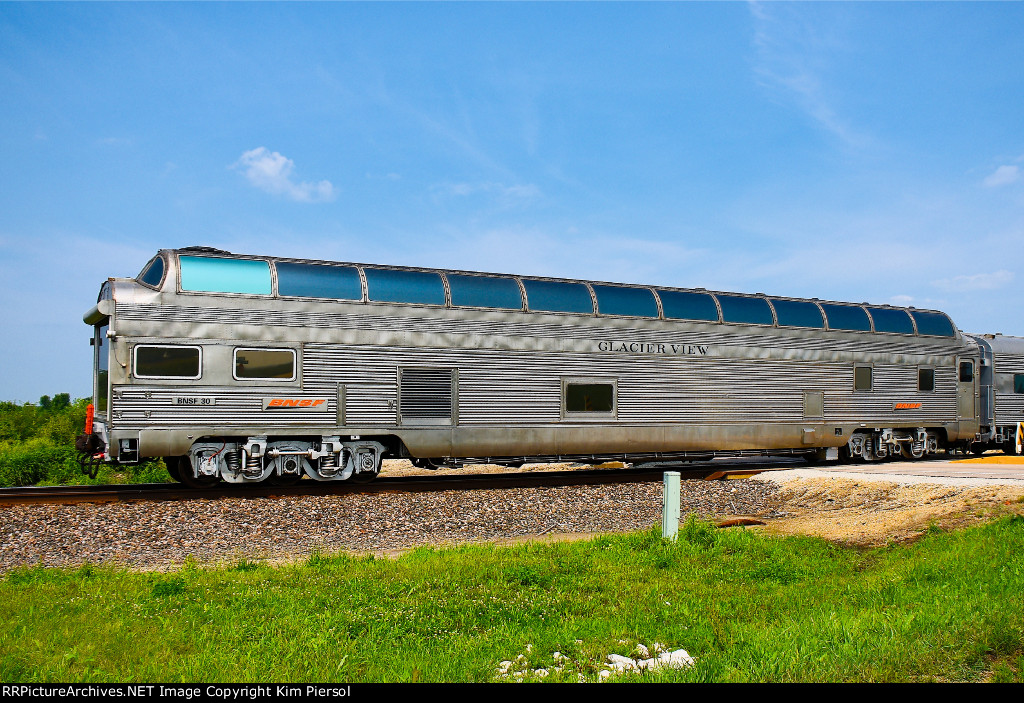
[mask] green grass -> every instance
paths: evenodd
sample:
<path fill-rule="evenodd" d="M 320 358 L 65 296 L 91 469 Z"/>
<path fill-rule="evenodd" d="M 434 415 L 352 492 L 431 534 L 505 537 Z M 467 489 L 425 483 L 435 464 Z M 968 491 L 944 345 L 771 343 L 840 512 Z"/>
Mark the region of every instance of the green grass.
<path fill-rule="evenodd" d="M 274 567 L 245 559 L 225 568 L 198 568 L 193 561 L 170 573 L 141 573 L 87 566 L 75 570 L 19 569 L 0 582 L 0 680 L 7 682 L 68 681 L 496 681 L 499 661 L 520 659 L 520 670 L 549 669 L 548 681 L 596 680 L 608 653 L 629 654 L 638 643 L 687 649 L 697 662 L 693 668 L 626 677 L 630 681 L 1021 681 L 1024 670 L 1024 561 L 1024 519 L 1017 516 L 958 533 L 931 532 L 914 544 L 870 550 L 847 549 L 815 538 L 769 538 L 744 530 L 719 531 L 691 519 L 677 543 L 666 542 L 654 531 L 570 543 L 416 549 L 395 560 L 316 554 L 300 564 Z M 561 672 L 553 671 L 555 651 L 568 658 Z"/>
<path fill-rule="evenodd" d="M 70 401 L 67 394 L 56 394 L 57 403 L 44 396 L 38 405 L 19 405 L 9 402 L 0 402 L 0 487 L 40 485 L 66 485 L 169 482 L 171 479 L 162 460 L 147 460 L 135 465 L 101 465 L 96 478 L 92 479 L 82 474 L 75 449 L 75 437 L 83 431 L 88 398 Z"/>

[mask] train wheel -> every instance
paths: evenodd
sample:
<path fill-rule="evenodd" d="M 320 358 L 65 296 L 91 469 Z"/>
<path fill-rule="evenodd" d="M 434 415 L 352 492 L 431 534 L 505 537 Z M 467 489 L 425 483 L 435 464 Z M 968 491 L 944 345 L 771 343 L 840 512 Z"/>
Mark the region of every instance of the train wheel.
<path fill-rule="evenodd" d="M 970 445 L 970 451 L 975 455 L 980 455 L 984 453 L 987 449 L 986 445 L 979 442 L 975 442 Z"/>
<path fill-rule="evenodd" d="M 179 469 L 179 464 L 182 457 L 164 457 L 163 459 L 168 473 L 175 482 L 181 482 L 181 479 Z"/>
<path fill-rule="evenodd" d="M 379 474 L 379 471 L 375 472 L 363 471 L 365 472 L 353 473 L 352 476 L 347 480 L 350 482 L 360 484 L 364 484 L 372 482 Z"/>
<path fill-rule="evenodd" d="M 261 482 L 273 486 L 292 486 L 299 482 L 303 476 L 302 474 L 291 474 L 281 475 L 273 474 Z"/>
<path fill-rule="evenodd" d="M 193 468 L 190 461 L 187 456 L 179 457 L 179 461 L 177 469 L 179 476 L 178 480 L 184 485 L 193 488 L 197 489 L 210 487 L 220 482 L 220 477 L 196 477 L 193 472 Z"/>

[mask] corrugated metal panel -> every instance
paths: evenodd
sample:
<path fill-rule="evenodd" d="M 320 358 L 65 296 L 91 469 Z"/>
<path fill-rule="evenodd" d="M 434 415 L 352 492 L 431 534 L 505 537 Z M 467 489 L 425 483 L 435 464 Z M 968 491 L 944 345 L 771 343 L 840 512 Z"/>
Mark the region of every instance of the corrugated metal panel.
<path fill-rule="evenodd" d="M 301 328 L 306 327 L 379 332 L 407 332 L 563 339 L 591 339 L 605 331 L 591 324 L 559 324 L 473 319 L 474 311 L 442 311 L 448 315 L 460 315 L 452 319 L 436 317 L 442 312 L 411 308 L 408 316 L 373 315 L 366 306 L 349 306 L 358 312 L 331 313 L 326 303 L 323 312 L 175 306 L 120 305 L 117 310 L 118 318 L 125 320 L 222 324 L 267 325 Z M 642 320 L 580 317 L 581 321 L 600 321 L 609 325 L 617 336 L 627 335 L 630 342 L 657 343 L 665 341 L 665 325 L 678 327 L 690 344 L 722 345 L 897 354 L 948 354 L 956 340 L 865 334 L 850 338 L 824 332 L 788 334 L 784 331 L 752 327 L 739 332 L 717 331 L 715 327 L 694 331 L 692 322 L 652 321 L 645 328 Z M 652 330 L 651 324 L 661 326 Z M 634 327 L 622 326 L 636 323 Z"/>
<path fill-rule="evenodd" d="M 452 381 L 452 369 L 422 368 L 402 368 L 400 378 L 400 396 L 399 407 L 402 420 L 413 418 L 420 419 L 441 419 L 448 420 L 452 419 Z"/>
<path fill-rule="evenodd" d="M 305 370 L 307 388 L 344 382 L 350 400 L 345 415 L 351 425 L 372 424 L 383 420 L 375 406 L 353 404 L 353 398 L 394 397 L 394 380 L 398 366 L 444 365 L 458 368 L 459 425 L 525 425 L 560 422 L 561 378 L 567 376 L 605 376 L 618 378 L 618 422 L 623 423 L 657 423 L 800 422 L 803 418 L 803 390 L 819 390 L 825 393 L 825 422 L 942 422 L 955 420 L 956 402 L 955 369 L 936 368 L 935 391 L 927 393 L 917 391 L 917 366 L 874 366 L 873 391 L 853 393 L 853 364 L 723 359 L 598 356 L 583 354 L 393 348 L 386 352 L 390 364 L 381 364 L 379 347 L 334 347 L 330 345 L 306 345 Z M 920 409 L 893 411 L 896 403 L 923 403 Z"/>

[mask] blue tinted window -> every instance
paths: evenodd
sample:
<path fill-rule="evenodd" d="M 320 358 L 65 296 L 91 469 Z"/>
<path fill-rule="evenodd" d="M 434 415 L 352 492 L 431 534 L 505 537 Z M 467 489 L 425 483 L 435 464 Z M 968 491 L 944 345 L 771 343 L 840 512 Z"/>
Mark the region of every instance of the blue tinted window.
<path fill-rule="evenodd" d="M 945 314 L 932 312 L 910 311 L 917 325 L 918 333 L 923 335 L 955 337 L 955 332 L 951 321 Z"/>
<path fill-rule="evenodd" d="M 373 301 L 444 305 L 446 301 L 443 283 L 438 273 L 430 272 L 364 268 L 366 279 L 369 299 Z"/>
<path fill-rule="evenodd" d="M 323 265 L 276 262 L 279 295 L 350 300 L 362 300 L 361 283 L 356 268 Z"/>
<path fill-rule="evenodd" d="M 712 321 L 718 321 L 719 317 L 718 309 L 711 294 L 677 291 L 669 291 L 658 289 L 657 293 L 661 300 L 663 312 L 666 319 L 674 319 Z"/>
<path fill-rule="evenodd" d="M 772 325 L 774 320 L 768 301 L 762 298 L 744 297 L 718 294 L 717 297 L 722 309 L 723 322 L 729 322 L 753 324 Z"/>
<path fill-rule="evenodd" d="M 164 263 L 162 257 L 155 257 L 137 278 L 141 282 L 154 287 L 158 287 L 163 278 L 164 268 Z"/>
<path fill-rule="evenodd" d="M 827 318 L 829 328 L 833 330 L 866 331 L 871 331 L 870 320 L 862 307 L 853 306 L 822 304 Z"/>
<path fill-rule="evenodd" d="M 593 313 L 593 304 L 588 290 L 584 284 L 526 279 L 522 279 L 527 295 L 529 309 L 535 311 L 583 313 Z"/>
<path fill-rule="evenodd" d="M 869 307 L 868 309 L 874 321 L 875 331 L 880 332 L 907 334 L 913 334 L 914 332 L 912 321 L 906 311 L 897 309 L 890 309 Z"/>
<path fill-rule="evenodd" d="M 598 310 L 599 314 L 658 318 L 657 302 L 649 289 L 608 286 L 591 284 L 597 298 Z"/>
<path fill-rule="evenodd" d="M 515 279 L 502 277 L 474 276 L 455 274 L 447 274 L 452 303 L 456 306 L 462 306 L 511 309 L 518 310 L 522 308 L 522 297 L 520 289 Z"/>
<path fill-rule="evenodd" d="M 179 256 L 181 272 L 181 290 L 186 291 L 270 295 L 272 291 L 269 263 L 265 261 L 220 258 L 214 257 Z"/>
<path fill-rule="evenodd" d="M 809 302 L 771 299 L 771 303 L 775 309 L 778 325 L 783 326 L 824 329 L 824 322 L 821 312 L 816 304 Z"/>

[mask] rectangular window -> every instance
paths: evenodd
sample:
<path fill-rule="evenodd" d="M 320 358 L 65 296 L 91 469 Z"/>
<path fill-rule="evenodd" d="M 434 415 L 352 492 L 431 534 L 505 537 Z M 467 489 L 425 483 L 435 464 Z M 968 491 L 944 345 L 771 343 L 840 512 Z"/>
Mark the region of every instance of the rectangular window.
<path fill-rule="evenodd" d="M 928 368 L 919 368 L 918 390 L 924 392 L 930 392 L 934 390 L 934 369 Z"/>
<path fill-rule="evenodd" d="M 515 279 L 506 277 L 464 275 L 460 274 L 447 274 L 452 304 L 456 306 L 476 307 L 518 310 L 522 310 L 522 295 L 518 284 Z"/>
<path fill-rule="evenodd" d="M 358 301 L 362 299 L 362 285 L 356 268 L 315 264 L 302 264 L 286 262 L 276 262 L 278 282 L 278 293 L 282 296 L 306 297 Z"/>
<path fill-rule="evenodd" d="M 778 324 L 782 326 L 824 329 L 824 321 L 821 311 L 815 303 L 805 301 L 783 300 L 773 298 L 770 301 L 775 310 Z"/>
<path fill-rule="evenodd" d="M 201 348 L 196 346 L 146 345 L 137 345 L 134 351 L 134 375 L 138 378 L 181 378 L 198 379 L 201 374 Z"/>
<path fill-rule="evenodd" d="M 722 310 L 723 322 L 731 322 L 749 324 L 774 325 L 772 310 L 767 300 L 763 298 L 718 294 L 717 298 Z"/>
<path fill-rule="evenodd" d="M 528 308 L 532 311 L 592 314 L 594 310 L 590 293 L 585 285 L 578 283 L 529 279 L 521 279 L 526 289 Z"/>
<path fill-rule="evenodd" d="M 376 302 L 383 302 L 437 305 L 445 305 L 446 299 L 444 286 L 440 275 L 435 272 L 364 268 L 368 291 L 369 300 Z"/>
<path fill-rule="evenodd" d="M 820 304 L 825 312 L 830 330 L 859 331 L 871 331 L 870 321 L 864 309 L 860 307 L 844 305 L 825 304 Z"/>
<path fill-rule="evenodd" d="M 291 349 L 273 349 L 239 348 L 234 350 L 234 376 L 235 380 L 257 379 L 295 380 L 295 370 L 295 351 Z"/>
<path fill-rule="evenodd" d="M 567 378 L 562 381 L 563 401 L 563 418 L 568 419 L 588 420 L 603 419 L 614 419 L 617 408 L 617 383 L 612 379 L 589 378 Z"/>
<path fill-rule="evenodd" d="M 599 314 L 654 318 L 658 317 L 657 303 L 650 289 L 591 284 L 597 299 Z"/>
<path fill-rule="evenodd" d="M 272 291 L 270 268 L 268 261 L 223 258 L 215 257 L 179 256 L 181 283 L 181 291 L 236 293 L 241 294 L 270 295 Z"/>
<path fill-rule="evenodd" d="M 894 333 L 913 335 L 914 331 L 913 323 L 908 313 L 904 310 L 898 309 L 869 307 L 868 310 L 874 321 L 874 327 L 876 332 Z"/>
<path fill-rule="evenodd" d="M 854 391 L 870 391 L 872 388 L 872 367 L 868 366 L 856 366 L 854 370 Z"/>
<path fill-rule="evenodd" d="M 916 322 L 918 333 L 922 335 L 949 337 L 955 337 L 955 331 L 952 322 L 945 314 L 936 312 L 925 312 L 913 310 L 910 313 Z"/>
<path fill-rule="evenodd" d="M 665 319 L 676 319 L 717 322 L 719 318 L 719 311 L 711 294 L 693 292 L 658 289 L 657 293 L 661 300 Z"/>
<path fill-rule="evenodd" d="M 1013 374 L 1013 392 L 1016 394 L 1024 394 L 1024 374 Z"/>
<path fill-rule="evenodd" d="M 972 361 L 961 361 L 959 367 L 959 380 L 964 383 L 973 382 L 974 378 L 974 366 Z"/>

